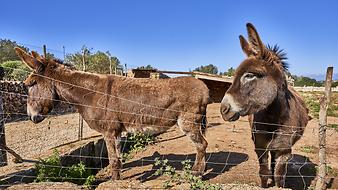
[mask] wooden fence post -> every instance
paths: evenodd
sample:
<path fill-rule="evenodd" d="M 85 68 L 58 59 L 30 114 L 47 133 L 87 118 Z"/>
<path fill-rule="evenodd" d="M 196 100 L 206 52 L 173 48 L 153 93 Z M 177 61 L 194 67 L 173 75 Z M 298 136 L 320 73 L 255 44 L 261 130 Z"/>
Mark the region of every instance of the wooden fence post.
<path fill-rule="evenodd" d="M 1 97 L 0 95 L 0 144 L 6 145 L 5 132 L 5 120 L 3 106 L 3 101 L 2 97 L 3 97 L 2 93 L 0 93 Z M 4 166 L 7 165 L 7 151 L 5 150 L 1 150 L 0 148 L 0 166 Z"/>
<path fill-rule="evenodd" d="M 331 88 L 333 71 L 333 67 L 328 67 L 327 69 L 325 85 L 325 90 L 324 95 L 321 99 L 320 101 L 319 122 L 319 165 L 318 169 L 317 180 L 315 189 L 318 190 L 326 189 L 326 184 L 325 180 L 326 174 L 326 136 L 327 116 L 327 112 L 328 106 L 330 102 Z"/>
<path fill-rule="evenodd" d="M 46 45 L 43 45 L 43 53 L 45 58 L 47 58 L 47 50 Z"/>
<path fill-rule="evenodd" d="M 78 140 L 82 140 L 83 138 L 83 129 L 84 123 L 83 119 L 81 115 L 79 115 L 79 127 L 78 136 Z M 83 50 L 82 61 L 83 67 L 83 71 L 86 71 L 86 54 L 88 50 L 86 49 L 88 48 L 84 48 Z"/>

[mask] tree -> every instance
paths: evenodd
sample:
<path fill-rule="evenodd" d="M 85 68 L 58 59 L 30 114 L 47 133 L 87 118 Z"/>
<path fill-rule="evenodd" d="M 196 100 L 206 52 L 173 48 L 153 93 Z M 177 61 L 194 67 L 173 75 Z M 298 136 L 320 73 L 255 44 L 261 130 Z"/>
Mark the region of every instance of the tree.
<path fill-rule="evenodd" d="M 95 73 L 108 74 L 110 73 L 110 60 L 112 63 L 112 69 L 115 70 L 115 68 L 120 67 L 120 62 L 118 58 L 113 56 L 110 56 L 110 52 L 106 52 L 98 51 L 94 53 L 93 54 L 92 49 L 90 49 L 85 46 L 83 46 L 81 50 L 81 51 L 76 52 L 73 54 L 68 54 L 66 57 L 65 62 L 72 63 L 79 70 L 83 70 L 83 52 L 85 52 L 85 61 L 86 71 Z"/>
<path fill-rule="evenodd" d="M 235 71 L 236 70 L 232 67 L 231 67 L 226 71 L 228 72 L 220 73 L 220 75 L 225 75 L 230 77 L 234 75 Z"/>
<path fill-rule="evenodd" d="M 332 84 L 332 87 L 337 87 L 338 85 L 338 79 L 336 82 L 335 80 Z"/>
<path fill-rule="evenodd" d="M 194 69 L 194 71 L 203 72 L 205 73 L 216 74 L 218 73 L 218 71 L 217 67 L 212 64 L 208 64 L 210 65 L 202 66 L 198 67 Z"/>
<path fill-rule="evenodd" d="M 14 47 L 19 47 L 25 50 L 25 51 L 29 51 L 27 50 L 29 49 L 23 46 L 18 45 L 15 41 L 12 41 L 8 39 L 0 39 L 0 63 L 2 63 L 7 61 L 11 61 L 20 60 L 20 59 L 15 52 Z"/>
<path fill-rule="evenodd" d="M 7 61 L 1 64 L 1 65 L 3 68 L 5 73 L 3 79 L 8 80 L 22 81 L 26 79 L 31 72 L 31 70 L 24 64 L 20 61 Z"/>
<path fill-rule="evenodd" d="M 149 65 L 137 67 L 137 69 L 144 70 L 158 70 L 152 66 L 148 64 Z"/>
<path fill-rule="evenodd" d="M 292 76 L 294 79 L 295 80 L 294 83 L 295 86 L 323 86 L 323 83 L 319 81 L 317 81 L 314 79 L 307 77 L 299 76 L 301 77 L 295 76 L 297 75 L 292 75 Z"/>

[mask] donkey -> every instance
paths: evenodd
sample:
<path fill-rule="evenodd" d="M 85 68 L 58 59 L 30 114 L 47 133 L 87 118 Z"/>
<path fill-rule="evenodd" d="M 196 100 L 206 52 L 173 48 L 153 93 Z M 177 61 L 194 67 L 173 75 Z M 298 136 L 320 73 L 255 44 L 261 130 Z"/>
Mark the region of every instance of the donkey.
<path fill-rule="evenodd" d="M 139 79 L 110 75 L 93 74 L 74 70 L 56 60 L 47 59 L 34 52 L 30 55 L 20 48 L 15 48 L 17 54 L 28 67 L 34 71 L 31 74 L 24 82 L 28 87 L 27 112 L 33 123 L 40 123 L 52 109 L 56 101 L 65 101 L 76 106 L 79 113 L 88 124 L 90 128 L 94 129 L 102 134 L 107 145 L 109 164 L 109 169 L 113 180 L 119 179 L 122 165 L 117 141 L 122 131 L 139 132 L 149 131 L 162 132 L 177 124 L 196 146 L 197 152 L 193 170 L 195 175 L 202 175 L 205 169 L 205 156 L 207 144 L 204 135 L 206 128 L 206 109 L 209 99 L 209 90 L 203 82 L 197 79 L 190 77 L 184 77 L 169 79 Z"/>
<path fill-rule="evenodd" d="M 258 157 L 260 166 L 259 173 L 262 187 L 268 187 L 268 180 L 271 176 L 272 183 L 280 187 L 285 186 L 285 178 L 287 167 L 287 163 L 291 157 L 292 145 L 300 139 L 309 120 L 308 111 L 303 100 L 292 88 L 288 86 L 285 73 L 287 71 L 286 54 L 276 46 L 264 46 L 254 26 L 248 22 L 247 27 L 249 42 L 242 36 L 239 36 L 241 47 L 247 57 L 239 66 L 236 70 L 233 83 L 227 91 L 221 103 L 220 113 L 225 121 L 233 121 L 238 120 L 240 116 L 244 116 L 249 115 L 249 121 L 252 132 L 252 136 L 255 146 L 255 151 Z M 269 151 L 271 159 L 270 164 L 271 174 L 269 170 Z"/>

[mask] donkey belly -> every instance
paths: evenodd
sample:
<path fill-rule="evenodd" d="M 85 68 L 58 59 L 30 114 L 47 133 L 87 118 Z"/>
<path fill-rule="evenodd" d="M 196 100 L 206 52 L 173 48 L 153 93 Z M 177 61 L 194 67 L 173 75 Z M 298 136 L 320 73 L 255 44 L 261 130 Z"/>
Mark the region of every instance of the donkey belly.
<path fill-rule="evenodd" d="M 172 115 L 168 114 L 158 114 L 154 113 L 151 115 L 139 115 L 136 117 L 129 117 L 129 118 L 122 121 L 124 128 L 127 132 L 133 132 L 131 133 L 139 132 L 151 134 L 157 134 L 162 133 L 164 132 L 177 123 L 177 118 L 176 114 Z"/>

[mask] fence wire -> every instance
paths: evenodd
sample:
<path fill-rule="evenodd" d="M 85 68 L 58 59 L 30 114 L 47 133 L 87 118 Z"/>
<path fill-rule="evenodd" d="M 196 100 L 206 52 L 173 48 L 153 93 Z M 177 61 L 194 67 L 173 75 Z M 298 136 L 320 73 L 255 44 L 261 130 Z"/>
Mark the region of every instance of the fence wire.
<path fill-rule="evenodd" d="M 43 146 L 44 142 L 48 142 L 49 139 L 44 138 L 46 131 L 45 129 L 34 129 L 36 133 L 40 133 L 40 135 L 32 137 L 26 136 L 26 134 L 17 141 L 14 141 L 8 146 L 20 148 L 21 143 L 27 143 L 40 141 L 42 145 L 33 148 L 37 149 L 38 147 L 40 153 L 41 153 L 51 148 L 50 145 Z M 290 136 L 290 141 L 292 137 L 296 136 L 300 137 L 303 135 L 297 133 L 297 129 L 303 127 L 297 126 L 281 125 L 273 123 L 253 122 L 255 124 L 259 124 L 283 127 L 284 128 L 292 128 L 291 134 L 290 132 L 286 133 L 282 131 L 265 131 L 254 128 L 250 129 L 252 134 L 271 134 L 272 136 L 279 135 Z M 96 106 L 72 103 L 68 101 L 60 100 L 54 100 L 72 105 L 105 110 L 109 112 L 128 114 L 132 116 L 134 115 L 143 116 L 164 120 L 177 120 L 175 119 L 155 116 L 150 114 L 144 114 L 136 112 L 127 112 L 120 110 L 111 109 L 97 102 Z M 109 96 L 125 101 L 132 104 L 135 104 L 156 109 L 166 109 L 157 106 L 145 104 L 144 103 L 126 99 L 122 97 L 115 96 L 77 85 L 57 80 L 41 75 L 39 76 L 74 87 L 85 89 L 92 93 L 96 93 L 102 95 L 102 97 Z M 228 161 L 232 154 L 230 151 L 224 162 L 211 161 L 212 156 L 214 153 L 207 154 L 206 161 L 207 165 L 217 165 L 221 168 L 218 172 L 212 171 L 207 172 L 210 174 L 221 175 L 225 173 L 228 167 L 240 165 L 241 164 Z M 317 175 L 304 175 L 301 170 L 307 165 L 313 164 L 313 162 L 307 160 L 304 162 L 293 162 L 292 165 L 301 165 L 298 169 L 298 175 L 288 175 L 287 178 L 299 178 L 303 179 L 304 189 L 307 185 L 304 178 L 315 178 Z M 78 155 L 64 155 L 65 158 L 69 157 L 83 159 L 87 158 L 92 159 L 107 160 L 107 157 L 101 156 L 91 156 L 81 155 L 81 150 Z M 252 176 L 259 177 L 258 168 L 257 171 L 249 171 L 245 174 L 241 173 L 226 173 L 226 175 L 243 176 L 247 177 Z M 292 148 L 292 142 L 288 142 L 291 146 L 283 148 L 255 148 L 255 151 L 264 151 L 266 152 L 276 150 L 288 150 Z M 35 180 L 36 176 L 20 174 L 8 174 L 0 176 L 0 179 L 8 177 L 33 178 Z M 54 133 L 53 136 L 57 137 L 59 142 L 66 142 L 70 139 L 64 134 L 69 132 L 68 130 L 64 133 Z M 96 121 L 111 123 L 117 123 L 122 121 L 116 120 L 100 120 L 93 118 L 87 118 L 87 122 Z M 125 124 L 158 127 L 165 127 L 167 126 L 146 124 L 131 122 L 124 122 Z M 176 164 L 189 159 L 189 155 L 187 154 L 184 159 L 179 160 L 167 159 L 170 164 Z M 6 94 L 20 96 L 28 98 L 28 94 L 23 94 L 4 91 L 1 90 L 1 93 Z M 139 161 L 143 167 L 145 162 L 154 164 L 156 160 L 154 159 L 147 159 L 141 158 Z M 186 114 L 190 114 L 198 116 L 202 116 L 199 114 L 172 109 L 166 110 Z M 27 113 L 13 112 L 11 113 L 3 113 L 4 116 L 11 114 L 16 114 L 27 118 L 28 117 Z M 251 163 L 246 163 L 245 166 L 250 168 L 259 166 L 264 164 Z M 118 139 L 119 143 L 133 143 L 137 141 L 123 139 Z M 225 123 L 226 127 L 226 132 L 234 132 L 232 126 L 232 125 Z M 68 169 L 72 167 L 68 166 L 59 166 L 47 165 L 45 164 L 46 167 L 57 167 L 61 169 Z M 64 114 L 48 114 L 44 116 L 49 118 L 63 116 Z M 99 170 L 103 169 L 103 166 L 99 167 L 87 167 L 87 169 L 95 170 Z M 125 167 L 119 170 L 122 172 L 130 170 L 135 167 Z M 202 125 L 199 122 L 185 121 L 194 125 Z M 70 180 L 85 180 L 85 178 L 67 178 Z M 158 169 L 147 169 L 147 172 L 154 172 Z M 242 163 L 248 162 L 250 158 L 248 156 Z M 248 121 L 240 119 L 238 122 L 242 122 L 248 123 Z M 60 180 L 65 180 L 65 177 L 59 176 Z M 335 144 L 327 144 L 327 146 L 335 146 Z M 39 160 L 30 160 L 37 162 L 41 164 Z M 35 98 L 44 99 L 44 97 L 33 97 Z M 155 141 L 154 144 L 159 143 L 162 141 Z M 331 179 L 338 179 L 334 175 Z M 272 164 L 277 164 L 277 162 L 269 162 Z M 93 134 L 90 130 L 87 134 Z M 273 177 L 273 174 L 265 176 Z M 24 152 L 28 150 L 18 150 Z M 76 134 L 76 131 L 71 131 Z M 2 131 L 0 135 L 4 134 Z M 207 117 L 205 114 L 203 117 Z M 3 150 L 0 146 L 0 150 Z M 165 159 L 163 156 L 161 159 Z M 317 135 L 313 133 L 314 136 Z"/>

